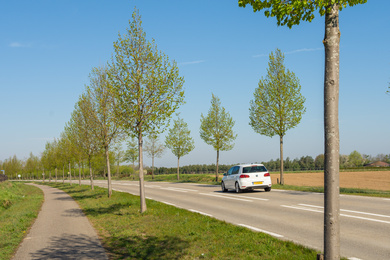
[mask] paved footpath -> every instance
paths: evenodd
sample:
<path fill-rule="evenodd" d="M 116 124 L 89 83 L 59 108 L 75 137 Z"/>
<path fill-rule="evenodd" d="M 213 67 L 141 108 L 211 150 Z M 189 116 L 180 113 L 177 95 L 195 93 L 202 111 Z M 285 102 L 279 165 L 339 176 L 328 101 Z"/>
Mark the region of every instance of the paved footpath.
<path fill-rule="evenodd" d="M 43 185 L 34 185 L 43 190 L 45 199 L 40 212 L 35 222 L 14 256 L 13 260 L 42 259 L 92 259 L 97 260 L 104 259 L 108 259 L 107 255 L 98 238 L 96 233 L 87 218 L 74 200 L 64 192 L 58 189 Z"/>

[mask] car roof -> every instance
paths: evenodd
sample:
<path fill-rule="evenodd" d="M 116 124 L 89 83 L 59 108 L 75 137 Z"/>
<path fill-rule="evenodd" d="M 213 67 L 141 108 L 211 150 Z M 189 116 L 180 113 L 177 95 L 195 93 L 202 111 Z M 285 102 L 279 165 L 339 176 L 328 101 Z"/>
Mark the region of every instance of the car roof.
<path fill-rule="evenodd" d="M 257 163 L 246 163 L 244 164 L 240 164 L 236 166 L 240 166 L 243 167 L 254 166 L 265 166 L 263 164 Z"/>

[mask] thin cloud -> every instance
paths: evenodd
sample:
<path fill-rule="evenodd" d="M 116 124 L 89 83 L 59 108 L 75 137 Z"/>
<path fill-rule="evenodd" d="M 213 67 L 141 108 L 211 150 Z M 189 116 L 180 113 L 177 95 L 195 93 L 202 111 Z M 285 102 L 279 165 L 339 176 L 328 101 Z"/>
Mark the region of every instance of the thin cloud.
<path fill-rule="evenodd" d="M 9 44 L 9 47 L 16 48 L 24 48 L 31 47 L 31 44 L 23 44 L 19 42 L 13 42 Z"/>
<path fill-rule="evenodd" d="M 286 54 L 290 54 L 302 52 L 310 52 L 323 50 L 325 48 L 302 48 L 304 49 L 299 49 L 284 53 Z"/>
<path fill-rule="evenodd" d="M 294 50 L 292 51 L 286 52 L 283 54 L 291 54 L 303 52 L 312 52 L 317 51 L 324 50 L 324 48 L 303 48 L 301 49 Z M 260 54 L 252 56 L 253 58 L 266 57 L 269 55 L 267 54 Z"/>
<path fill-rule="evenodd" d="M 196 61 L 182 62 L 177 65 L 186 65 L 197 64 L 205 62 L 205 60 L 198 60 Z"/>
<path fill-rule="evenodd" d="M 252 56 L 254 58 L 265 57 L 268 55 L 264 54 L 260 54 Z"/>

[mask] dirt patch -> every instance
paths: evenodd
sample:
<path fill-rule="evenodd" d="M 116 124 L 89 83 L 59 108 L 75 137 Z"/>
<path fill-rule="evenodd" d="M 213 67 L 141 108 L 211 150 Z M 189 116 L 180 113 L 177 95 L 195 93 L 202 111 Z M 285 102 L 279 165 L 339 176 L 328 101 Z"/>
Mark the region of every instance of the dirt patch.
<path fill-rule="evenodd" d="M 390 190 L 390 171 L 369 171 L 365 172 L 340 172 L 340 187 L 345 188 L 373 189 L 374 190 L 384 190 L 386 191 Z M 285 185 L 304 186 L 323 186 L 324 180 L 324 173 L 284 173 Z M 280 176 L 279 174 L 271 174 L 272 182 L 276 184 L 277 180 Z"/>

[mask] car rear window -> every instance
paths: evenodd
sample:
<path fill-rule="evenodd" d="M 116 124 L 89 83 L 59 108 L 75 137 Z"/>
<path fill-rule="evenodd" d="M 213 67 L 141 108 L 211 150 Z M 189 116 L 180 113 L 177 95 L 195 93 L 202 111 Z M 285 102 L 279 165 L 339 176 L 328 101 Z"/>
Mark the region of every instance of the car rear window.
<path fill-rule="evenodd" d="M 263 172 L 267 172 L 267 169 L 263 166 L 250 166 L 246 167 L 243 167 L 243 173 L 248 173 Z"/>

